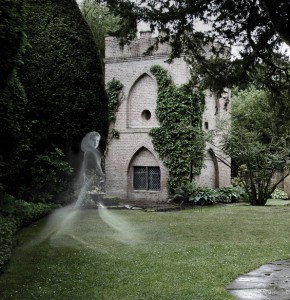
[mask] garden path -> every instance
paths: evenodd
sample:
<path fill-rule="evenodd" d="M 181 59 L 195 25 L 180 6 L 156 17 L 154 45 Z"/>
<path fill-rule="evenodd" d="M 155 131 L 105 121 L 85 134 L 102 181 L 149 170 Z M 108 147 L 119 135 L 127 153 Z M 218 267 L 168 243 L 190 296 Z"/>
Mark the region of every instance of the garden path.
<path fill-rule="evenodd" d="M 239 277 L 228 286 L 227 289 L 236 299 L 241 300 L 290 300 L 290 261 L 288 260 L 286 261 L 280 261 L 274 262 L 264 265 L 259 268 Z"/>

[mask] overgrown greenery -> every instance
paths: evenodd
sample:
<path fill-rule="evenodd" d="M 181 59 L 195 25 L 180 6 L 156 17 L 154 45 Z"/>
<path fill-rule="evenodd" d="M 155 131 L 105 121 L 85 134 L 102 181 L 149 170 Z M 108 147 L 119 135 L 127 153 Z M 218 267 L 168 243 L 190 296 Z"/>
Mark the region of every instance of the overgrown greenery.
<path fill-rule="evenodd" d="M 199 186 L 196 182 L 193 181 L 181 186 L 176 189 L 176 194 L 174 198 L 174 202 L 188 203 L 192 203 L 196 205 L 200 205 L 202 206 L 207 205 L 211 205 L 217 203 L 234 203 L 240 201 L 246 201 L 246 193 L 244 189 L 240 187 L 225 187 L 217 189 L 211 189 L 213 188 Z"/>
<path fill-rule="evenodd" d="M 109 9 L 104 5 L 99 4 L 97 0 L 85 0 L 81 5 L 81 11 L 92 33 L 94 41 L 96 44 L 101 59 L 105 59 L 105 39 L 106 35 L 112 35 L 122 27 L 122 21 L 120 17 L 115 15 L 111 13 Z"/>
<path fill-rule="evenodd" d="M 52 208 L 56 208 L 57 206 L 53 204 L 53 205 L 41 203 L 34 203 L 28 202 L 21 200 L 16 200 L 13 196 L 5 195 L 3 202 L 1 206 L 1 216 L 8 219 L 13 221 L 17 228 L 22 228 L 20 227 L 26 226 L 38 220 L 42 217 L 46 215 L 51 212 Z"/>
<path fill-rule="evenodd" d="M 13 184 L 9 184 L 9 193 L 17 197 L 31 201 L 61 201 L 62 193 L 68 190 L 72 177 L 71 164 L 78 154 L 80 141 L 88 131 L 98 131 L 102 137 L 102 147 L 104 147 L 107 134 L 107 98 L 105 93 L 103 71 L 97 50 L 89 29 L 79 10 L 77 3 L 73 0 L 58 1 L 54 0 L 42 1 L 38 0 L 34 1 L 26 0 L 25 5 L 26 13 L 26 29 L 28 46 L 24 58 L 24 63 L 20 73 L 28 101 L 25 117 L 29 124 L 28 136 L 30 143 L 26 153 L 22 157 L 23 164 L 21 169 L 15 177 Z M 73 164 L 76 169 L 79 165 Z"/>
<path fill-rule="evenodd" d="M 123 85 L 119 80 L 113 79 L 107 83 L 106 89 L 108 96 L 108 106 L 109 122 L 115 122 L 116 118 L 116 112 L 120 104 L 120 93 L 123 87 Z"/>
<path fill-rule="evenodd" d="M 289 199 L 289 195 L 284 191 L 280 189 L 275 189 L 273 193 L 271 194 L 271 198 L 274 199 L 287 200 Z"/>
<path fill-rule="evenodd" d="M 155 0 L 138 0 L 134 1 L 122 0 L 100 0 L 100 2 L 106 2 L 112 10 L 126 20 L 130 24 L 135 25 L 142 21 L 148 23 L 152 32 L 157 29 L 161 34 L 157 37 L 157 42 L 169 42 L 172 47 L 172 58 L 185 54 L 189 61 L 202 79 L 214 89 L 221 92 L 224 87 L 231 87 L 235 84 L 243 88 L 253 80 L 279 93 L 282 84 L 289 88 L 289 57 L 285 56 L 280 47 L 285 41 L 290 46 L 290 37 L 287 25 L 290 19 L 290 5 L 288 0 L 239 1 L 233 0 L 224 1 L 216 0 L 204 0 L 194 1 L 182 0 L 174 2 Z M 137 26 L 128 26 L 125 33 L 131 37 L 136 34 Z M 230 60 L 228 47 L 232 47 L 236 55 Z"/>
<path fill-rule="evenodd" d="M 5 267 L 11 256 L 15 234 L 16 232 L 16 227 L 15 222 L 11 219 L 0 216 L 0 268 L 0 273 L 2 273 L 3 272 Z"/>
<path fill-rule="evenodd" d="M 290 143 L 289 136 L 289 115 L 285 112 L 289 112 L 289 104 L 287 95 L 281 96 L 278 100 L 273 99 L 274 95 L 265 90 L 260 90 L 253 87 L 246 90 L 235 92 L 232 99 L 232 109 L 231 128 L 223 127 L 221 133 L 224 138 L 222 147 L 238 168 L 238 174 L 241 183 L 247 192 L 250 203 L 254 205 L 265 205 L 279 183 L 290 174 L 290 165 L 289 161 L 290 155 L 289 149 Z M 277 116 L 283 116 L 282 120 Z M 280 111 L 283 106 L 284 112 Z"/>
<path fill-rule="evenodd" d="M 24 1 L 20 0 L 14 0 L 10 1 L 4 0 L 0 0 L 0 21 L 1 19 L 0 33 L 0 97 L 3 92 L 3 90 L 8 84 L 15 73 L 15 69 L 21 65 L 22 61 L 22 56 L 25 44 L 24 23 L 25 22 L 23 4 Z"/>
<path fill-rule="evenodd" d="M 26 44 L 26 40 L 24 30 L 24 25 L 25 19 L 24 14 L 23 1 L 18 0 L 10 1 L 0 0 L 0 81 L 0 176 L 0 202 L 4 192 L 10 187 L 15 186 L 15 178 L 19 173 L 23 165 L 22 156 L 27 150 L 29 142 L 27 136 L 27 131 L 29 127 L 29 123 L 26 119 L 27 105 L 27 100 L 24 89 L 19 79 L 18 71 L 23 62 L 24 48 Z"/>
<path fill-rule="evenodd" d="M 289 259 L 289 226 L 290 206 L 276 206 L 256 207 L 239 205 L 219 206 L 202 209 L 163 213 L 157 213 L 128 210 L 109 211 L 114 220 L 125 221 L 127 231 L 122 235 L 119 226 L 117 231 L 101 219 L 97 210 L 70 211 L 64 210 L 25 229 L 19 234 L 19 242 L 22 246 L 15 250 L 8 270 L 0 278 L 0 298 L 4 300 L 27 299 L 99 299 L 134 300 L 138 299 L 167 300 L 179 299 L 186 300 L 198 299 L 203 300 L 226 300 L 233 299 L 225 289 L 226 285 L 233 281 L 237 276 L 259 267 L 263 264 L 278 260 Z"/>
<path fill-rule="evenodd" d="M 161 127 L 151 129 L 150 133 L 154 147 L 170 172 L 167 184 L 168 191 L 170 195 L 174 194 L 177 187 L 192 181 L 195 175 L 199 174 L 203 165 L 205 142 L 204 134 L 202 130 L 202 116 L 204 109 L 205 101 L 205 97 L 202 91 L 194 87 L 192 83 L 190 82 L 179 87 L 175 86 L 168 75 L 166 70 L 156 64 L 151 69 L 152 74 L 156 77 L 158 88 L 156 115 Z"/>
<path fill-rule="evenodd" d="M 4 271 L 11 256 L 13 248 L 16 244 L 15 235 L 18 229 L 24 226 L 26 226 L 46 215 L 52 210 L 53 206 L 47 204 L 39 203 L 30 203 L 20 200 L 16 200 L 13 196 L 6 195 L 1 199 L 0 226 L 0 274 Z"/>
<path fill-rule="evenodd" d="M 123 87 L 123 84 L 118 80 L 114 79 L 110 81 L 107 84 L 106 88 L 108 96 L 108 112 L 109 116 L 108 117 L 110 125 L 111 125 L 112 127 L 116 120 L 116 113 L 120 104 L 120 93 Z M 119 139 L 120 135 L 119 131 L 115 128 L 111 128 L 110 134 L 112 138 L 114 138 Z"/>

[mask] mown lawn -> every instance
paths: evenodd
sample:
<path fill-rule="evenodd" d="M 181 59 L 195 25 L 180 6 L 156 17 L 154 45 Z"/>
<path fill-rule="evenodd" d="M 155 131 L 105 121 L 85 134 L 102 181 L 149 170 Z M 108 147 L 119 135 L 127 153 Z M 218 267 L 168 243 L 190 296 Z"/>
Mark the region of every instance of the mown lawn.
<path fill-rule="evenodd" d="M 233 299 L 224 287 L 239 275 L 270 261 L 290 258 L 290 228 L 289 224 L 290 214 L 290 206 L 276 206 L 254 207 L 243 205 L 228 205 L 192 210 L 159 213 L 130 210 L 109 211 L 85 210 L 79 211 L 61 210 L 23 230 L 19 234 L 19 246 L 15 249 L 11 263 L 6 271 L 0 278 L 0 299 L 42 300 L 53 300 L 76 299 L 81 300 L 130 299 L 134 300 L 143 299 L 207 299 L 218 300 Z"/>

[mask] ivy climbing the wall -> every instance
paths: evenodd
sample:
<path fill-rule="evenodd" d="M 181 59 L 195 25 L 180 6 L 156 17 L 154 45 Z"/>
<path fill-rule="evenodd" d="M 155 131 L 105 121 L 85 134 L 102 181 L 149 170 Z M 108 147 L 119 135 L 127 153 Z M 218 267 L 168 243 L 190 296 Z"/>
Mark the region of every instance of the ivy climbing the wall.
<path fill-rule="evenodd" d="M 120 102 L 120 98 L 119 96 L 121 91 L 123 87 L 123 84 L 118 80 L 112 79 L 114 80 L 109 81 L 107 84 L 106 88 L 108 96 L 108 104 L 109 118 L 109 122 L 113 124 L 116 120 L 116 112 L 119 106 Z M 111 134 L 113 138 L 119 138 L 119 131 L 113 128 L 111 131 Z"/>
<path fill-rule="evenodd" d="M 169 172 L 169 178 L 167 182 L 168 194 L 173 195 L 178 187 L 182 186 L 193 180 L 194 176 L 199 175 L 203 164 L 205 143 L 205 139 L 202 127 L 202 116 L 204 111 L 205 101 L 205 96 L 202 91 L 194 87 L 192 83 L 190 82 L 179 87 L 175 86 L 171 80 L 166 70 L 156 64 L 151 69 L 151 73 L 156 77 L 158 88 L 156 115 L 161 127 L 151 129 L 150 133 L 154 147 L 163 161 Z"/>

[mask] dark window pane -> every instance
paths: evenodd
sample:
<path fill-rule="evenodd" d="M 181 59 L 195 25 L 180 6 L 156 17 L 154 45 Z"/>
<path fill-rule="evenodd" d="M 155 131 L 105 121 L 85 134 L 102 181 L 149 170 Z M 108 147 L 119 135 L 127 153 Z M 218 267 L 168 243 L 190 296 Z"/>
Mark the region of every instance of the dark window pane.
<path fill-rule="evenodd" d="M 151 190 L 160 190 L 160 168 L 158 167 L 148 167 L 148 189 Z"/>
<path fill-rule="evenodd" d="M 146 178 L 146 167 L 134 167 L 134 189 L 137 190 L 145 190 L 147 189 Z"/>

